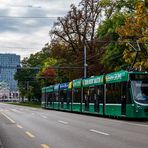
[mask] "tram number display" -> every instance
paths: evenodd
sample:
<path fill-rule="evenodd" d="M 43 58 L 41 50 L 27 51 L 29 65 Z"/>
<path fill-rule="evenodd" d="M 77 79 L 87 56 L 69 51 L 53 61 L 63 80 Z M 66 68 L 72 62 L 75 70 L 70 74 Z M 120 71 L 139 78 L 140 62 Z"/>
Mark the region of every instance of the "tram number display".
<path fill-rule="evenodd" d="M 148 80 L 148 74 L 131 74 L 130 78 L 132 79 L 130 80 Z"/>

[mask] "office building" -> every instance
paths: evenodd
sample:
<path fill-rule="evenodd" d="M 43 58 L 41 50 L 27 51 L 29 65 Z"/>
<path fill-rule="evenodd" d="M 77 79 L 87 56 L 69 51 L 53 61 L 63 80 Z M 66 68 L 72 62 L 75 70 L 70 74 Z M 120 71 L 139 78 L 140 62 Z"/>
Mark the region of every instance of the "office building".
<path fill-rule="evenodd" d="M 16 73 L 17 67 L 18 66 L 20 65 L 20 56 L 15 54 L 0 54 L 0 83 L 5 83 L 8 85 L 6 86 L 10 91 L 11 92 L 16 92 L 17 90 L 17 81 L 14 80 L 14 74 Z"/>

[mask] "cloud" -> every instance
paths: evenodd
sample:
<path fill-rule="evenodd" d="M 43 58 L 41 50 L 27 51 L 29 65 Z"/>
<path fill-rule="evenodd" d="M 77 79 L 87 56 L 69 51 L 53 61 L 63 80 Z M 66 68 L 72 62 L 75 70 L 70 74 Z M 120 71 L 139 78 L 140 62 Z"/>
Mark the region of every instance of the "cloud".
<path fill-rule="evenodd" d="M 81 1 L 79 0 L 47 0 L 41 0 L 43 1 L 36 0 L 32 0 L 28 1 L 24 0 L 15 0 L 15 3 L 10 0 L 1 0 L 0 11 L 0 35 L 1 33 L 0 40 L 0 52 L 5 53 L 13 53 L 20 54 L 22 58 L 23 57 L 25 56 L 29 56 L 29 54 L 34 53 L 42 49 L 46 43 L 50 41 L 49 32 L 51 28 L 53 25 L 54 21 L 56 21 L 56 17 L 63 16 L 68 12 L 70 8 L 70 4 L 75 3 L 73 4 L 77 4 Z M 17 16 L 30 17 L 53 17 L 51 18 L 17 18 Z M 6 17 L 8 16 L 16 16 L 16 18 L 14 17 Z"/>

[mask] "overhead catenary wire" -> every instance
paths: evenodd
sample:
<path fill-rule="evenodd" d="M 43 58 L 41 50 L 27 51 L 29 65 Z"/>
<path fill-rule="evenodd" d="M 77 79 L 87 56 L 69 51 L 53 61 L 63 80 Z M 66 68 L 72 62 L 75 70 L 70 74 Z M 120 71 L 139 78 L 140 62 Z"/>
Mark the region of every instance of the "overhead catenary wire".
<path fill-rule="evenodd" d="M 43 47 L 25 47 L 13 46 L 0 46 L 0 48 L 7 49 L 39 49 Z"/>
<path fill-rule="evenodd" d="M 36 49 L 41 47 L 26 47 L 12 46 L 0 46 L 0 48 L 9 48 L 7 49 L 11 48 L 15 48 L 16 50 L 16 48 L 21 49 Z M 108 43 L 126 43 L 124 44 L 129 43 L 128 41 L 127 41 L 108 41 Z M 106 41 L 97 41 L 95 42 L 102 43 L 106 43 Z M 148 42 L 141 42 L 139 43 L 143 43 L 147 44 Z M 135 43 L 137 42 L 129 42 L 131 43 Z M 43 46 L 42 48 L 44 48 Z M 98 54 L 100 54 L 99 52 Z M 94 54 L 94 56 L 95 56 L 95 55 Z"/>
<path fill-rule="evenodd" d="M 0 18 L 12 18 L 13 19 L 13 18 L 15 19 L 15 18 L 17 19 L 17 18 L 20 18 L 20 19 L 28 19 L 28 18 L 34 18 L 34 19 L 57 19 L 58 17 L 60 17 L 60 16 L 0 16 Z M 61 17 L 63 17 L 61 16 Z"/>

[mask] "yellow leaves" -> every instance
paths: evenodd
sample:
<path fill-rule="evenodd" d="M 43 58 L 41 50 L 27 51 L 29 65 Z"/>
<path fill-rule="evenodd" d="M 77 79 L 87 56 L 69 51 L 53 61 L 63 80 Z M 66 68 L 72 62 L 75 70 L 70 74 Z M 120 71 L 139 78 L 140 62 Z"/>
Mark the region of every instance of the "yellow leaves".
<path fill-rule="evenodd" d="M 146 13 L 146 8 L 144 2 L 139 2 L 137 3 L 135 9 L 136 7 L 136 15 L 141 15 L 145 13 Z"/>
<path fill-rule="evenodd" d="M 135 63 L 134 67 L 137 68 L 147 69 L 148 67 L 148 59 L 144 59 L 141 61 L 139 61 Z"/>
<path fill-rule="evenodd" d="M 141 3 L 137 3 L 136 7 L 136 11 L 134 15 L 130 17 L 127 17 L 125 23 L 125 25 L 120 27 L 121 28 L 117 28 L 117 31 L 121 37 L 126 37 L 126 38 L 130 37 L 134 37 L 133 36 L 140 39 L 144 33 L 147 29 L 148 25 L 148 16 L 145 6 L 143 2 L 139 2 Z"/>
<path fill-rule="evenodd" d="M 148 14 L 145 7 L 144 2 L 138 2 L 136 6 L 136 11 L 131 16 L 126 18 L 125 23 L 125 25 L 118 28 L 117 27 L 117 31 L 120 36 L 120 40 L 127 42 L 127 41 L 131 42 L 135 42 L 133 45 L 133 47 L 129 46 L 128 47 L 128 51 L 126 48 L 123 53 L 123 57 L 126 63 L 130 64 L 130 66 L 133 62 L 136 56 L 136 52 L 135 50 L 139 51 L 139 45 L 136 45 L 136 42 L 141 43 L 142 43 L 141 51 L 139 52 L 137 57 L 136 62 L 134 65 L 135 68 L 139 68 L 141 67 L 143 69 L 148 69 L 148 46 L 143 42 L 148 42 Z"/>
<path fill-rule="evenodd" d="M 48 58 L 44 61 L 44 67 L 47 68 L 47 67 L 55 65 L 57 63 L 57 59 L 55 59 L 50 57 Z"/>
<path fill-rule="evenodd" d="M 143 69 L 147 69 L 148 67 L 148 58 L 145 57 L 147 56 L 143 56 L 145 55 L 141 52 L 139 52 L 138 55 L 139 58 L 137 60 L 134 66 L 134 68 L 140 68 L 141 67 Z M 136 52 L 134 51 L 130 51 L 126 49 L 125 49 L 123 53 L 123 59 L 124 59 L 126 63 L 131 64 L 132 64 L 133 60 L 134 61 L 136 54 Z"/>
<path fill-rule="evenodd" d="M 100 1 L 100 3 L 101 6 L 106 6 L 110 4 L 112 2 L 109 0 L 104 0 Z"/>
<path fill-rule="evenodd" d="M 144 36 L 140 38 L 139 41 L 140 42 L 148 42 L 148 28 L 142 32 L 142 36 Z"/>
<path fill-rule="evenodd" d="M 123 59 L 125 59 L 125 62 L 130 64 L 133 60 L 136 54 L 136 52 L 130 51 L 126 49 L 125 49 L 123 53 Z"/>

